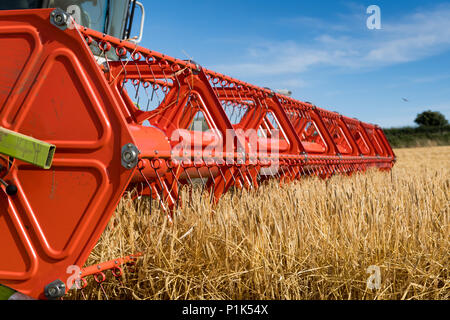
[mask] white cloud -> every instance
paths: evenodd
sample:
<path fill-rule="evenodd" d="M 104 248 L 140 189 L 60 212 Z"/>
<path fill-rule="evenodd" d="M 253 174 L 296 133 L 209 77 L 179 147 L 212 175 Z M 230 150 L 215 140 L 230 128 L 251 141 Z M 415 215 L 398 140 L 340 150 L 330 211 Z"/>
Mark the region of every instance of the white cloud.
<path fill-rule="evenodd" d="M 299 18 L 297 22 L 303 24 L 313 22 L 322 29 L 327 29 L 324 24 L 328 23 L 330 32 L 324 33 L 309 43 L 305 43 L 293 41 L 268 41 L 252 45 L 243 56 L 238 58 L 236 63 L 225 65 L 214 66 L 218 71 L 240 77 L 273 76 L 280 75 L 299 74 L 317 66 L 329 66 L 341 68 L 362 69 L 376 68 L 401 63 L 415 61 L 441 53 L 450 49 L 450 6 L 442 5 L 426 12 L 414 13 L 401 17 L 393 22 L 382 20 L 382 30 L 366 30 L 362 32 L 360 27 L 354 26 L 355 33 L 329 33 L 340 29 L 328 22 L 313 18 Z M 341 25 L 341 30 L 349 30 L 349 25 Z"/>

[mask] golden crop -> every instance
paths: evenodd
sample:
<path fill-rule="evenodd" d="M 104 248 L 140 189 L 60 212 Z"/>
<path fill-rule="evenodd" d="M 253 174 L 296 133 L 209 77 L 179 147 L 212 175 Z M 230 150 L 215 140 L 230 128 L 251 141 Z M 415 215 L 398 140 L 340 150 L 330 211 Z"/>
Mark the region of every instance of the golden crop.
<path fill-rule="evenodd" d="M 90 278 L 90 285 L 82 291 L 71 291 L 70 298 L 83 299 L 306 299 L 450 299 L 449 262 L 449 199 L 450 147 L 395 150 L 399 160 L 392 173 L 372 171 L 350 177 L 336 176 L 328 181 L 312 178 L 281 186 L 274 181 L 254 192 L 240 192 L 224 196 L 215 208 L 210 205 L 208 196 L 195 191 L 191 200 L 186 194 L 183 207 L 171 226 L 157 206 L 149 216 L 148 201 L 122 200 L 113 219 L 89 258 L 88 264 L 93 264 L 138 252 L 146 254 L 139 260 L 135 273 L 125 272 L 123 279 L 117 280 L 108 272 L 108 281 L 103 284 L 103 290 Z M 380 275 L 379 288 L 373 287 L 372 268 L 378 268 Z"/>

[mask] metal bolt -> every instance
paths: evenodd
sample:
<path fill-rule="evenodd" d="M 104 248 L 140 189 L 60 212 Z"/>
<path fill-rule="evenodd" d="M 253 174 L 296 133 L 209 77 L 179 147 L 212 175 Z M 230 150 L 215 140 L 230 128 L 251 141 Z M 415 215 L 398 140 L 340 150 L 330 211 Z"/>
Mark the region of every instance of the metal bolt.
<path fill-rule="evenodd" d="M 62 26 L 66 24 L 66 15 L 65 13 L 60 11 L 56 12 L 54 10 L 53 15 L 53 19 L 54 23 L 58 26 Z"/>
<path fill-rule="evenodd" d="M 56 280 L 45 287 L 44 292 L 45 296 L 49 299 L 57 299 L 62 297 L 66 294 L 65 293 L 66 288 L 64 283 L 60 280 Z"/>
<path fill-rule="evenodd" d="M 122 166 L 128 169 L 130 169 L 138 164 L 138 156 L 140 153 L 139 151 L 133 144 L 129 143 L 122 148 L 121 161 L 122 159 Z"/>
<path fill-rule="evenodd" d="M 129 161 L 131 160 L 132 156 L 133 155 L 129 152 L 125 152 L 123 156 L 124 160 Z"/>

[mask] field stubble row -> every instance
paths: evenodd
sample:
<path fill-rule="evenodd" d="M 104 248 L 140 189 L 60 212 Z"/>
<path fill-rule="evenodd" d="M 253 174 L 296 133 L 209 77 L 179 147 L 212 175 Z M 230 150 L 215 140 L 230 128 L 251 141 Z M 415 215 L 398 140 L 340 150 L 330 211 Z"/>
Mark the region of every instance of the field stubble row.
<path fill-rule="evenodd" d="M 102 291 L 94 281 L 84 290 L 72 290 L 69 297 L 75 299 L 243 299 L 446 299 L 450 296 L 449 265 L 449 195 L 450 147 L 395 150 L 399 161 L 391 173 L 372 171 L 350 177 L 336 176 L 328 181 L 310 178 L 286 185 L 273 182 L 253 192 L 230 193 L 224 196 L 215 208 L 210 205 L 208 196 L 197 191 L 190 197 L 185 194 L 181 211 L 171 226 L 164 214 L 156 207 L 149 216 L 149 200 L 133 201 L 127 197 L 121 201 L 114 216 L 88 260 L 89 265 L 142 251 L 145 255 L 139 259 L 135 273 L 125 272 L 120 282 L 109 274 Z M 376 279 L 369 272 L 375 269 L 380 272 Z"/>

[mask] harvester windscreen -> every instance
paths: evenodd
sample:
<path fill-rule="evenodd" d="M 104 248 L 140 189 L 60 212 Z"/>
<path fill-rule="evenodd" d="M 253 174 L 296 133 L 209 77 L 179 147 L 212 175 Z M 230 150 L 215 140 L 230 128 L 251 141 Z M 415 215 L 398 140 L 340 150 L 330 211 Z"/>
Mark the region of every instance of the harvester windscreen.
<path fill-rule="evenodd" d="M 106 32 L 106 26 L 109 7 L 108 9 L 108 5 L 109 1 L 105 0 L 80 0 L 76 1 L 72 0 L 49 0 L 49 7 L 54 8 L 60 8 L 72 15 L 72 16 L 77 23 L 86 27 L 101 32 Z"/>
<path fill-rule="evenodd" d="M 0 2 L 0 10 L 13 10 L 26 9 L 30 9 L 41 8 L 42 6 L 42 0 L 3 0 L 1 1 Z"/>
<path fill-rule="evenodd" d="M 75 21 L 79 24 L 86 27 L 118 38 L 122 38 L 127 20 L 129 1 L 127 0 L 117 0 L 113 1 L 105 0 L 50 0 L 47 7 L 54 8 L 60 8 L 72 15 Z"/>

